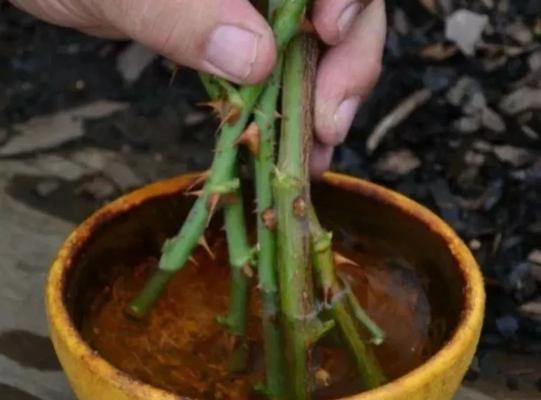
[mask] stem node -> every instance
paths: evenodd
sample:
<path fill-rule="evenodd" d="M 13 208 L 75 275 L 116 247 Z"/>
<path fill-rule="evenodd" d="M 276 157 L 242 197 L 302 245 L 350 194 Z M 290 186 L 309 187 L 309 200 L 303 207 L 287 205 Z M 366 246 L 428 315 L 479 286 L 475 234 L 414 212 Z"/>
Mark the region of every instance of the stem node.
<path fill-rule="evenodd" d="M 276 211 L 272 208 L 266 208 L 261 214 L 261 219 L 263 223 L 263 224 L 267 229 L 271 231 L 276 231 L 277 221 Z"/>

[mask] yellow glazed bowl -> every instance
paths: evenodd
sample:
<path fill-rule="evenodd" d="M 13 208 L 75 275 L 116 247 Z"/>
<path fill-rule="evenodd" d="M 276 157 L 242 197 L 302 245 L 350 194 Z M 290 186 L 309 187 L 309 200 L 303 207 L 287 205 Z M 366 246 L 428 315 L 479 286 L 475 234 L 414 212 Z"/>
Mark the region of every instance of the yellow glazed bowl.
<path fill-rule="evenodd" d="M 439 350 L 422 365 L 403 376 L 377 389 L 349 397 L 350 400 L 449 400 L 457 390 L 474 354 L 482 326 L 485 298 L 483 281 L 479 268 L 469 250 L 450 227 L 430 211 L 402 195 L 368 182 L 336 173 L 326 173 L 322 184 L 314 189 L 314 200 L 324 221 L 337 217 L 338 213 L 347 215 L 340 223 L 369 226 L 394 241 L 421 262 L 425 261 L 437 276 L 434 289 L 441 300 L 441 307 L 448 311 L 451 327 L 446 340 Z M 50 331 L 56 352 L 75 393 L 80 400 L 178 400 L 183 398 L 134 379 L 116 368 L 89 347 L 77 330 L 77 311 L 73 301 L 84 278 L 96 265 L 91 256 L 100 246 L 108 251 L 123 247 L 138 231 L 150 236 L 165 235 L 160 220 L 176 220 L 167 223 L 177 227 L 191 200 L 182 195 L 199 174 L 191 174 L 150 185 L 125 196 L 99 210 L 74 231 L 62 246 L 50 270 L 46 287 L 46 307 Z M 172 209 L 183 208 L 181 216 L 167 213 L 167 206 Z M 122 234 L 133 231 L 133 235 Z"/>

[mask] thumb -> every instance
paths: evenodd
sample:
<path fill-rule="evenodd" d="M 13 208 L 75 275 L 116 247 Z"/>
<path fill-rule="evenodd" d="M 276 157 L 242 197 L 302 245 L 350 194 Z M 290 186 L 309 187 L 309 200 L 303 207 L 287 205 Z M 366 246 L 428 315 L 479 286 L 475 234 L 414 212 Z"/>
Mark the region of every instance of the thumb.
<path fill-rule="evenodd" d="M 99 4 L 104 18 L 117 30 L 151 48 L 177 63 L 218 75 L 238 83 L 255 83 L 264 79 L 271 72 L 276 56 L 274 37 L 270 27 L 248 0 L 101 0 Z"/>

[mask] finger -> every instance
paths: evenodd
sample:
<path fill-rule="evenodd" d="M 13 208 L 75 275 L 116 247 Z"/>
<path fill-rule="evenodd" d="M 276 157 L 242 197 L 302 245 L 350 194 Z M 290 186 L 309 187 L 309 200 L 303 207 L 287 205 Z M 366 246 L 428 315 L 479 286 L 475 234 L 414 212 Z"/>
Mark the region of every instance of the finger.
<path fill-rule="evenodd" d="M 329 168 L 332 159 L 334 148 L 331 146 L 325 145 L 315 141 L 313 145 L 311 154 L 310 159 L 310 168 L 311 176 L 316 179 L 320 178 L 323 173 Z"/>
<path fill-rule="evenodd" d="M 344 141 L 359 105 L 370 93 L 379 76 L 381 68 L 381 61 L 385 38 L 386 23 L 385 18 L 385 8 L 383 0 L 374 0 L 357 19 L 350 33 L 343 42 L 329 50 L 320 63 L 316 84 L 315 124 L 317 137 L 323 144 L 336 145 Z"/>
<path fill-rule="evenodd" d="M 329 44 L 334 45 L 345 39 L 361 12 L 370 4 L 372 0 L 317 0 L 314 5 L 312 17 L 312 21 L 322 40 Z"/>
<path fill-rule="evenodd" d="M 239 83 L 254 83 L 263 80 L 270 72 L 275 61 L 276 54 L 273 34 L 271 29 L 264 19 L 247 0 L 118 0 L 114 1 L 100 0 L 103 17 L 108 19 L 113 27 L 150 48 L 180 64 L 215 74 Z"/>
<path fill-rule="evenodd" d="M 127 35 L 109 25 L 103 25 L 99 24 L 92 26 L 77 28 L 82 32 L 89 35 L 99 37 L 99 38 L 114 39 L 120 40 L 121 39 L 127 39 Z"/>
<path fill-rule="evenodd" d="M 87 1 L 83 0 L 49 0 L 45 1 L 39 0 L 9 0 L 13 5 L 45 21 L 58 25 L 77 29 L 85 33 L 95 36 L 113 39 L 123 39 L 127 37 L 101 18 L 97 17 L 95 10 Z"/>

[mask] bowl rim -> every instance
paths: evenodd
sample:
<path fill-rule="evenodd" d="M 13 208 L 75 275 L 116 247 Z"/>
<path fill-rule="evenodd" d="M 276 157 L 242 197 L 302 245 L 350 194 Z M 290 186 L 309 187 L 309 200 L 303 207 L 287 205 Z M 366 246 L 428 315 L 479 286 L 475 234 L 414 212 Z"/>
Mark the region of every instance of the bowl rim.
<path fill-rule="evenodd" d="M 374 183 L 350 176 L 333 172 L 328 172 L 323 175 L 323 182 L 332 186 L 355 192 L 392 207 L 425 225 L 434 233 L 444 239 L 465 281 L 463 309 L 458 324 L 445 344 L 423 364 L 397 379 L 375 389 L 343 398 L 342 400 L 368 400 L 384 395 L 391 399 L 393 394 L 423 386 L 427 380 L 452 367 L 471 341 L 478 333 L 483 320 L 485 299 L 483 278 L 479 266 L 468 248 L 448 224 L 427 208 L 401 194 Z M 81 249 L 99 227 L 118 216 L 127 212 L 152 198 L 174 195 L 186 189 L 203 172 L 194 172 L 157 182 L 141 188 L 125 195 L 99 209 L 75 229 L 62 244 L 48 274 L 45 291 L 45 301 L 50 330 L 55 332 L 58 338 L 76 358 L 82 360 L 90 371 L 126 392 L 141 395 L 145 398 L 151 398 L 167 400 L 177 400 L 186 398 L 137 380 L 115 367 L 105 359 L 100 357 L 84 340 L 75 327 L 64 302 L 64 294 L 66 274 Z"/>

